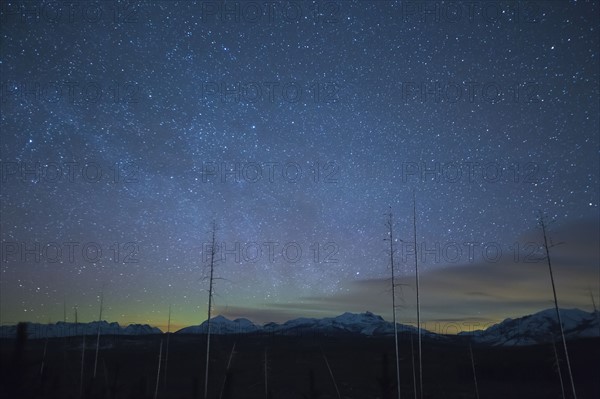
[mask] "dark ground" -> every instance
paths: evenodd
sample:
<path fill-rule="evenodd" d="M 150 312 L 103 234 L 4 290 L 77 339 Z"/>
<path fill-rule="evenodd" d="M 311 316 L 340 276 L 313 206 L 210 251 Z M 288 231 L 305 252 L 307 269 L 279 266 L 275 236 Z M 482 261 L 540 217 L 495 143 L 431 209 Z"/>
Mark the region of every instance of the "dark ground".
<path fill-rule="evenodd" d="M 323 353 L 327 359 L 342 398 L 395 398 L 394 337 L 371 338 L 350 336 L 336 337 L 244 336 L 212 336 L 208 397 L 237 399 L 252 398 L 292 399 L 309 398 L 339 398 Z M 0 340 L 0 396 L 11 399 L 32 398 L 80 398 L 82 337 L 49 339 L 42 374 L 45 340 L 30 340 L 20 344 L 15 340 Z M 154 397 L 160 342 L 163 338 L 163 359 L 166 351 L 166 338 L 162 336 L 126 337 L 102 337 L 96 379 L 93 378 L 96 336 L 87 336 L 85 352 L 83 398 L 143 399 Z M 561 398 L 560 382 L 554 364 L 554 354 L 551 344 L 527 347 L 505 348 L 473 347 L 480 399 L 544 399 Z M 468 347 L 463 341 L 435 342 L 424 340 L 423 345 L 423 374 L 424 398 L 476 398 Z M 170 335 L 167 377 L 165 382 L 165 364 L 163 360 L 158 398 L 189 399 L 203 397 L 204 385 L 206 336 Z M 578 399 L 600 398 L 600 338 L 569 342 L 569 349 Z M 403 398 L 414 398 L 411 341 L 405 336 L 401 339 L 401 386 Z M 236 345 L 226 383 L 226 366 L 234 341 Z M 567 398 L 571 398 L 569 380 L 565 370 L 563 374 Z M 265 349 L 266 351 L 268 396 L 265 391 Z"/>

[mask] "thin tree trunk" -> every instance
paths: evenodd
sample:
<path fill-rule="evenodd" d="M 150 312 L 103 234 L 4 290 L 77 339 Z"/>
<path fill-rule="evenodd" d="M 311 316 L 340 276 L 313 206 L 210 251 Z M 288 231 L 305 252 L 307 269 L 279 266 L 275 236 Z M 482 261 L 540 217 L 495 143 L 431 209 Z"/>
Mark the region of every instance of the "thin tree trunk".
<path fill-rule="evenodd" d="M 43 371 L 44 371 L 46 355 L 47 351 L 48 339 L 48 332 L 45 341 L 43 352 L 43 357 L 40 370 L 40 375 L 43 375 Z"/>
<path fill-rule="evenodd" d="M 212 305 L 213 285 L 214 260 L 215 252 L 215 231 L 216 227 L 214 221 L 213 223 L 211 245 L 210 268 L 209 295 L 208 308 L 207 331 L 207 344 L 206 355 L 205 374 L 204 395 L 204 399 L 208 399 L 208 385 L 209 367 L 210 345 L 211 323 L 211 309 Z"/>
<path fill-rule="evenodd" d="M 574 399 L 577 399 L 577 396 L 570 363 L 568 351 L 561 318 L 559 308 L 556 291 L 552 268 L 546 229 L 544 218 L 542 213 L 540 210 L 539 216 L 544 238 L 544 245 L 552 286 L 555 308 L 565 355 L 565 358 L 569 375 L 573 396 Z"/>
<path fill-rule="evenodd" d="M 160 374 L 161 367 L 162 353 L 163 341 L 161 338 L 160 344 L 158 360 L 158 367 L 156 381 L 154 395 L 154 399 L 157 399 L 158 395 L 158 393 Z"/>
<path fill-rule="evenodd" d="M 396 367 L 397 391 L 397 395 L 398 399 L 401 399 L 400 373 L 399 370 L 399 352 L 398 337 L 396 317 L 395 292 L 394 260 L 393 216 L 390 207 L 390 212 L 388 216 L 387 226 L 389 230 L 390 252 L 391 273 L 392 297 L 393 319 L 394 331 L 395 345 Z"/>
<path fill-rule="evenodd" d="M 96 348 L 94 366 L 93 378 L 95 379 L 96 378 L 97 370 L 97 366 L 99 350 L 100 334 L 102 318 L 103 308 L 103 295 L 104 289 L 102 289 L 100 299 L 100 311 L 98 323 L 97 336 Z"/>
<path fill-rule="evenodd" d="M 594 313 L 598 326 L 599 332 L 598 330 L 599 337 L 600 335 L 600 314 L 597 309 L 594 296 L 591 290 L 590 289 L 590 294 L 592 302 Z"/>
<path fill-rule="evenodd" d="M 219 399 L 222 399 L 223 395 L 226 385 L 227 380 L 227 376 L 229 372 L 233 356 L 235 350 L 236 342 L 234 342 L 228 361 L 226 369 L 225 376 L 220 394 Z"/>
<path fill-rule="evenodd" d="M 469 349 L 471 360 L 472 369 L 474 381 L 474 383 L 476 398 L 479 399 L 479 393 L 477 379 L 475 365 L 473 353 L 471 344 L 469 344 Z"/>
<path fill-rule="evenodd" d="M 327 367 L 331 378 L 335 388 L 337 395 L 338 399 L 341 399 L 341 395 L 333 373 L 327 358 L 321 346 L 321 351 Z"/>
<path fill-rule="evenodd" d="M 62 330 L 63 338 L 62 336 L 63 346 L 63 360 L 66 365 L 67 363 L 67 345 L 69 337 L 69 328 L 66 323 L 67 323 L 67 312 L 66 299 L 64 296 L 63 305 L 63 325 Z"/>
<path fill-rule="evenodd" d="M 75 330 L 75 331 L 73 335 L 76 338 L 78 335 L 78 309 L 76 305 L 74 308 Z"/>
<path fill-rule="evenodd" d="M 420 317 L 420 310 L 419 277 L 418 264 L 417 241 L 416 218 L 416 206 L 415 193 L 413 190 L 413 223 L 414 243 L 415 265 L 416 287 L 416 297 L 417 315 L 418 349 L 418 356 L 419 378 L 419 397 L 422 399 L 423 397 L 423 383 L 422 360 L 422 339 Z"/>
<path fill-rule="evenodd" d="M 81 358 L 80 377 L 80 390 L 79 394 L 80 398 L 83 398 L 83 394 L 84 376 L 84 371 L 85 351 L 85 331 L 83 334 L 82 354 Z"/>
<path fill-rule="evenodd" d="M 164 384 L 166 388 L 167 386 L 167 375 L 168 367 L 169 347 L 170 333 L 171 313 L 171 305 L 169 305 L 168 324 L 166 342 L 166 353 L 165 357 L 164 374 Z"/>
<path fill-rule="evenodd" d="M 564 384 L 560 367 L 560 362 L 555 342 L 553 335 L 551 338 L 553 350 L 554 352 L 555 360 L 560 382 L 562 399 L 566 399 L 565 394 Z"/>

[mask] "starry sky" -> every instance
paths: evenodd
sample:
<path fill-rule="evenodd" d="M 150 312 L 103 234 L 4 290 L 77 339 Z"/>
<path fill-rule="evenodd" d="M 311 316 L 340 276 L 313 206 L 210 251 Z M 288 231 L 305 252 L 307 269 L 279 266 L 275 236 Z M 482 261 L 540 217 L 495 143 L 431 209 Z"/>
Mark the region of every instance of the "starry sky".
<path fill-rule="evenodd" d="M 413 192 L 416 199 L 417 248 L 421 274 L 422 312 L 427 329 L 455 322 L 456 330 L 552 307 L 552 292 L 545 262 L 540 256 L 541 232 L 537 224 L 537 210 L 544 211 L 555 246 L 553 251 L 560 305 L 591 310 L 591 292 L 600 303 L 599 204 L 599 4 L 592 1 L 362 1 L 181 1 L 1 2 L 1 236 L 0 323 L 9 325 L 24 320 L 44 322 L 73 318 L 77 306 L 80 322 L 97 319 L 100 293 L 104 292 L 104 319 L 121 323 L 148 323 L 165 329 L 170 304 L 174 329 L 206 320 L 208 247 L 214 219 L 218 249 L 213 314 L 248 318 L 258 323 L 370 310 L 391 319 L 389 243 L 385 215 L 393 213 L 400 322 L 415 322 Z"/>

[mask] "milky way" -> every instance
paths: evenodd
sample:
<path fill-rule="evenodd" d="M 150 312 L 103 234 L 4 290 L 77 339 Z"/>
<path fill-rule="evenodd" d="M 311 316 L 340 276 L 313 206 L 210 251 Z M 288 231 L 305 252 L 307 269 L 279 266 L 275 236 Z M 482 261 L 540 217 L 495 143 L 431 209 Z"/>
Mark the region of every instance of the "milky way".
<path fill-rule="evenodd" d="M 416 197 L 417 234 L 425 280 L 439 271 L 507 262 L 514 265 L 538 250 L 537 210 L 555 220 L 554 231 L 597 231 L 599 191 L 598 4 L 594 2 L 395 2 L 391 1 L 253 2 L 2 2 L 1 55 L 2 265 L 1 322 L 62 320 L 65 303 L 69 321 L 77 305 L 82 321 L 97 318 L 98 298 L 104 288 L 108 320 L 164 325 L 170 303 L 177 325 L 197 324 L 206 318 L 206 250 L 212 220 L 216 220 L 220 259 L 217 263 L 216 312 L 264 321 L 368 309 L 389 316 L 384 280 L 389 274 L 385 219 L 390 207 L 394 215 L 398 272 L 407 283 L 403 294 L 412 297 L 412 196 Z M 568 235 L 562 250 L 583 258 L 575 285 L 564 271 L 564 293 L 572 306 L 588 306 L 590 285 L 597 292 L 598 242 L 576 241 Z M 448 287 L 447 297 L 499 289 L 509 298 L 529 290 L 516 273 L 507 273 L 483 286 Z M 490 309 L 463 302 L 464 310 L 446 309 L 445 317 L 468 318 Z M 519 299 L 519 306 L 550 307 L 541 290 L 539 296 Z M 520 307 L 496 301 L 497 308 L 515 312 Z M 433 302 L 423 308 L 424 317 L 438 309 Z M 431 295 L 447 284 L 431 285 Z M 404 312 L 413 314 L 409 298 Z"/>

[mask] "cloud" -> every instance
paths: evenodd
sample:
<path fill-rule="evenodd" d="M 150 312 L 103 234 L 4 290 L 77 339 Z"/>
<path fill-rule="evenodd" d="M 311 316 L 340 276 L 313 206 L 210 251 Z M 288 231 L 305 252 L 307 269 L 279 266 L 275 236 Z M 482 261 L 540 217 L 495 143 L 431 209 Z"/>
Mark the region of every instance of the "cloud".
<path fill-rule="evenodd" d="M 476 262 L 459 265 L 431 267 L 420 275 L 422 321 L 429 323 L 467 323 L 463 329 L 468 328 L 468 323 L 489 323 L 534 312 L 554 306 L 547 261 L 536 257 L 515 259 L 514 253 L 506 253 L 496 262 Z M 564 241 L 564 244 L 550 248 L 559 305 L 566 308 L 576 307 L 591 310 L 590 288 L 598 298 L 600 257 L 598 247 L 599 233 L 595 222 L 581 221 L 567 224 L 550 232 L 554 242 Z M 333 316 L 347 311 L 354 312 L 373 311 L 391 320 L 390 279 L 383 278 L 345 282 L 340 292 L 333 295 L 305 297 L 296 302 L 273 304 L 265 304 L 262 308 L 245 307 L 229 309 L 226 314 L 232 316 L 247 317 L 255 321 L 284 321 L 298 316 L 311 317 Z M 398 286 L 397 298 L 400 305 L 397 313 L 401 323 L 415 323 L 416 315 L 415 275 L 403 275 L 396 279 Z M 532 230 L 519 238 L 519 242 L 541 242 L 541 232 Z"/>

